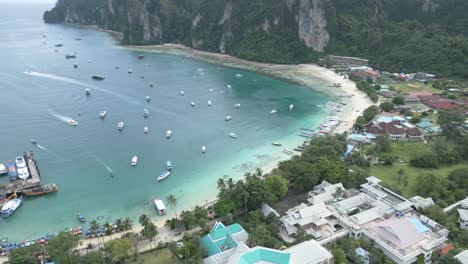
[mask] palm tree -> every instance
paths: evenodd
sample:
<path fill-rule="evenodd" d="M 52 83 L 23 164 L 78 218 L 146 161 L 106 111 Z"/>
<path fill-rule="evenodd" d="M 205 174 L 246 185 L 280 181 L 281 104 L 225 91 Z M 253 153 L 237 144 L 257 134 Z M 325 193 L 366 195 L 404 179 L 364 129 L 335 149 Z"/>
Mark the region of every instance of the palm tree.
<path fill-rule="evenodd" d="M 123 236 L 124 227 L 123 226 L 123 220 L 120 218 L 116 219 L 116 220 L 114 224 L 116 227 L 116 231 L 120 231 L 121 232 L 121 236 Z"/>
<path fill-rule="evenodd" d="M 220 190 L 224 190 L 226 186 L 225 183 L 225 182 L 223 178 L 219 178 L 217 181 L 217 188 Z"/>
<path fill-rule="evenodd" d="M 103 226 L 105 229 L 105 235 L 109 235 L 112 240 L 112 235 L 113 225 L 108 222 L 106 222 Z"/>
<path fill-rule="evenodd" d="M 133 230 L 133 227 L 132 222 L 134 221 L 129 218 L 127 216 L 123 221 L 123 228 L 126 230 Z"/>
<path fill-rule="evenodd" d="M 232 190 L 234 188 L 235 184 L 234 180 L 230 177 L 229 179 L 228 177 L 227 183 L 228 189 Z"/>
<path fill-rule="evenodd" d="M 170 194 L 166 199 L 167 202 L 169 206 L 173 208 L 175 213 L 176 218 L 177 220 L 177 213 L 176 209 L 177 203 L 177 198 L 172 194 Z"/>
<path fill-rule="evenodd" d="M 139 220 L 140 226 L 141 224 L 144 228 L 150 221 L 150 218 L 145 214 L 141 214 L 143 215 L 140 215 Z"/>
<path fill-rule="evenodd" d="M 100 226 L 100 225 L 94 218 L 90 223 L 90 230 L 93 234 L 94 233 L 99 230 Z M 97 237 L 98 241 L 98 244 L 100 243 L 100 239 L 101 238 Z M 99 245 L 97 246 L 101 247 Z"/>
<path fill-rule="evenodd" d="M 259 168 L 257 168 L 254 175 L 255 176 L 259 177 L 258 178 L 262 176 L 263 175 L 263 171 Z"/>

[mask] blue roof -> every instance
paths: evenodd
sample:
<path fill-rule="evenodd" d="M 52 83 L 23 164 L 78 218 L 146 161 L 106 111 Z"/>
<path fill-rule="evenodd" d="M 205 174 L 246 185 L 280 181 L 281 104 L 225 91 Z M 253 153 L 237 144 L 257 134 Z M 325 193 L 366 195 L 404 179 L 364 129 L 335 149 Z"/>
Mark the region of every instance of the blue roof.
<path fill-rule="evenodd" d="M 229 249 L 237 247 L 238 244 L 232 236 L 233 235 L 242 232 L 246 231 L 238 224 L 233 224 L 226 227 L 220 222 L 216 222 L 210 233 L 202 238 L 201 238 L 200 242 L 202 247 L 206 249 L 209 256 L 215 255 Z"/>
<path fill-rule="evenodd" d="M 410 217 L 405 218 L 410 221 L 415 227 L 418 233 L 424 233 L 430 229 L 422 223 L 418 218 Z"/>

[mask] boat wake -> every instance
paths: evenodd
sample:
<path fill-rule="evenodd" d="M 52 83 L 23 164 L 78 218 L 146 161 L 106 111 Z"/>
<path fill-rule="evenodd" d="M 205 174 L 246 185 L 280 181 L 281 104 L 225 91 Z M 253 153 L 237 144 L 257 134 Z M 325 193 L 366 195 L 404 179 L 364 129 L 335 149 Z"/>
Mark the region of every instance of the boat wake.
<path fill-rule="evenodd" d="M 68 124 L 73 124 L 71 123 L 76 122 L 70 117 L 69 117 L 59 114 L 54 111 L 50 110 L 50 114 L 58 120 L 62 121 Z"/>
<path fill-rule="evenodd" d="M 100 87 L 88 84 L 72 78 L 57 75 L 26 70 L 24 73 L 25 74 L 37 77 L 51 79 L 60 81 L 76 85 L 94 90 L 111 95 L 120 99 L 128 103 L 141 106 L 145 104 L 129 96 L 113 91 Z M 153 111 L 171 115 L 173 113 L 159 109 L 155 109 L 149 105 L 145 105 L 146 108 L 150 108 Z"/>
<path fill-rule="evenodd" d="M 113 177 L 114 173 L 112 169 L 102 161 L 98 158 L 95 155 L 95 160 L 106 169 L 109 174 Z"/>
<path fill-rule="evenodd" d="M 37 147 L 45 151 L 50 153 L 50 150 L 43 146 L 39 144 L 36 144 Z"/>

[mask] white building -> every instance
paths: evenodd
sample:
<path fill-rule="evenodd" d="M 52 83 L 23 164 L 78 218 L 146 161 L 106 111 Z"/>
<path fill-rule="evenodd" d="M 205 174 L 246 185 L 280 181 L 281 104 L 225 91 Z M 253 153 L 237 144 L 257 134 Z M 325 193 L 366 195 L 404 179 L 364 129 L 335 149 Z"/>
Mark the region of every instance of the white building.
<path fill-rule="evenodd" d="M 459 213 L 459 217 L 458 219 L 460 226 L 461 229 L 468 229 L 468 210 L 466 209 L 457 209 L 458 213 Z"/>
<path fill-rule="evenodd" d="M 453 257 L 456 259 L 462 263 L 460 264 L 468 264 L 468 250 L 465 250 L 461 252 L 455 256 Z"/>
<path fill-rule="evenodd" d="M 447 239 L 448 233 L 447 229 L 430 219 L 420 214 L 413 209 L 414 203 L 380 185 L 380 180 L 375 177 L 369 177 L 366 183 L 361 185 L 361 190 L 343 190 L 341 184 L 332 185 L 325 182 L 315 188 L 309 195 L 308 204 L 302 204 L 288 211 L 281 219 L 282 227 L 281 231 L 282 235 L 294 235 L 295 227 L 300 226 L 309 234 L 315 237 L 320 244 L 326 244 L 344 235 L 348 235 L 358 238 L 362 237 L 373 240 L 376 247 L 381 248 L 386 255 L 398 264 L 407 264 L 415 262 L 418 256 L 422 255 L 428 264 L 431 260 L 432 252 L 441 248 Z"/>

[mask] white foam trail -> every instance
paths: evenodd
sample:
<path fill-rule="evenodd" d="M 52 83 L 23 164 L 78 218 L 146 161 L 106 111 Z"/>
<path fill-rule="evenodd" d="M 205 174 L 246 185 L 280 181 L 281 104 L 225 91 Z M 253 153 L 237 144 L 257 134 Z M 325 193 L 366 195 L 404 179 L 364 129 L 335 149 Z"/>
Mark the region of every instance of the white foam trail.
<path fill-rule="evenodd" d="M 45 78 L 52 79 L 69 83 L 77 85 L 95 90 L 105 93 L 109 94 L 129 103 L 141 106 L 143 103 L 131 97 L 109 90 L 96 86 L 85 83 L 72 78 L 45 73 L 36 72 L 34 71 L 27 70 L 23 72 L 28 75 Z M 155 109 L 149 105 L 145 105 L 145 107 L 158 112 L 170 115 L 176 115 L 170 112 L 158 109 Z"/>
<path fill-rule="evenodd" d="M 50 152 L 50 150 L 49 150 L 45 147 L 39 144 L 36 144 L 37 147 L 45 151 Z"/>
<path fill-rule="evenodd" d="M 65 123 L 70 124 L 70 123 L 73 119 L 70 117 L 65 116 L 57 113 L 51 110 L 50 109 L 50 114 L 59 120 L 65 122 Z"/>
<path fill-rule="evenodd" d="M 107 169 L 108 173 L 113 175 L 114 173 L 112 169 L 98 158 L 96 157 L 95 156 L 96 161 L 105 168 Z"/>

